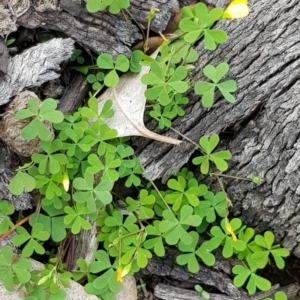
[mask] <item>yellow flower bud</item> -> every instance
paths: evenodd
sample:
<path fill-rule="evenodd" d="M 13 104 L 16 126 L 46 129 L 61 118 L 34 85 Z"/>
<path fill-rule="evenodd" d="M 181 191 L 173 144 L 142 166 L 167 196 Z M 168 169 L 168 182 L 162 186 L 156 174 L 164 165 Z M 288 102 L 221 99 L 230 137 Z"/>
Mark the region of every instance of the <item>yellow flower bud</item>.
<path fill-rule="evenodd" d="M 233 0 L 227 7 L 224 12 L 222 18 L 223 19 L 234 19 L 243 18 L 249 15 L 249 10 L 248 1 L 246 0 Z"/>
<path fill-rule="evenodd" d="M 131 264 L 126 265 L 122 270 L 122 267 L 118 267 L 117 272 L 117 281 L 119 282 L 123 282 L 123 278 L 128 274 L 131 268 Z"/>
<path fill-rule="evenodd" d="M 237 238 L 232 228 L 230 222 L 229 224 L 228 220 L 225 220 L 225 226 L 226 230 L 231 236 L 233 241 L 236 242 L 237 240 Z"/>
<path fill-rule="evenodd" d="M 68 192 L 69 188 L 70 181 L 68 176 L 69 175 L 65 174 L 63 176 L 62 182 L 65 192 Z"/>
<path fill-rule="evenodd" d="M 122 270 L 123 269 L 119 268 L 117 270 L 117 281 L 119 282 L 123 282 L 122 274 Z"/>

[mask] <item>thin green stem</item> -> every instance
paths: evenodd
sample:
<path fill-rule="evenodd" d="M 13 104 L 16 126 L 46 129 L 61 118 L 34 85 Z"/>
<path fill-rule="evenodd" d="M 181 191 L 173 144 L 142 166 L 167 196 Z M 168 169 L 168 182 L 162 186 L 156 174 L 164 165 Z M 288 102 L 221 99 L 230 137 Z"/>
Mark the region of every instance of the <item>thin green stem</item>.
<path fill-rule="evenodd" d="M 250 178 L 240 177 L 235 176 L 227 175 L 220 173 L 210 173 L 210 175 L 217 176 L 219 176 L 229 178 L 240 180 L 247 181 L 251 181 L 251 179 Z"/>
<path fill-rule="evenodd" d="M 139 231 L 131 232 L 129 233 L 121 236 L 118 238 L 123 239 L 125 237 L 140 233 L 141 232 L 142 232 L 146 229 L 144 227 L 138 230 Z"/>
<path fill-rule="evenodd" d="M 218 175 L 215 175 L 215 176 L 217 179 L 219 185 L 226 198 L 226 219 L 229 213 L 229 206 L 231 202 L 229 199 L 224 187 L 224 186 L 221 180 Z"/>

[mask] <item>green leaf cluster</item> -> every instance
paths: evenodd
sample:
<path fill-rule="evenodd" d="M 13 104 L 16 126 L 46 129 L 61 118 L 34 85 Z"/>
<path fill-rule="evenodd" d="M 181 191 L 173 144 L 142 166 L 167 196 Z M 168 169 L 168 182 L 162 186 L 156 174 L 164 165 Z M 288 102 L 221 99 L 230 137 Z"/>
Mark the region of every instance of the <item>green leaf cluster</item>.
<path fill-rule="evenodd" d="M 203 3 L 198 3 L 192 10 L 186 7 L 182 10 L 183 17 L 179 24 L 179 28 L 186 33 L 184 36 L 184 40 L 189 43 L 192 44 L 198 40 L 203 37 L 204 41 L 205 48 L 212 51 L 216 49 L 216 45 L 223 43 L 227 40 L 227 35 L 224 31 L 220 30 L 211 29 L 215 22 L 221 19 L 223 14 L 223 10 L 219 7 L 215 8 L 208 12 L 207 6 Z"/>
<path fill-rule="evenodd" d="M 100 277 L 99 275 L 90 283 L 86 284 L 84 290 L 89 294 L 97 295 L 101 295 L 102 298 L 107 299 L 113 299 L 111 297 L 116 293 L 118 293 L 122 288 L 122 284 L 117 281 L 116 271 L 114 267 L 111 263 L 110 258 L 107 252 L 103 250 L 99 250 L 95 252 L 95 258 L 96 260 L 89 265 L 89 272 L 93 274 L 97 274 L 101 273 Z"/>
<path fill-rule="evenodd" d="M 101 89 L 103 85 L 100 83 L 104 81 L 105 75 L 103 72 L 98 72 L 95 74 L 89 74 L 87 77 L 87 81 L 92 85 L 92 89 L 95 91 L 97 91 Z"/>
<path fill-rule="evenodd" d="M 200 138 L 199 142 L 200 148 L 204 155 L 197 157 L 192 160 L 193 165 L 200 165 L 200 172 L 203 174 L 208 174 L 210 166 L 210 162 L 213 162 L 216 166 L 221 172 L 225 171 L 228 169 L 228 165 L 226 161 L 227 160 L 231 159 L 231 154 L 228 150 L 216 152 L 213 153 L 213 152 L 219 143 L 220 140 L 218 134 L 214 134 L 209 137 L 204 136 Z"/>
<path fill-rule="evenodd" d="M 203 107 L 209 108 L 213 105 L 215 94 L 215 89 L 217 88 L 226 100 L 230 103 L 234 103 L 236 98 L 231 94 L 237 90 L 237 83 L 233 80 L 229 80 L 220 82 L 223 77 L 228 73 L 229 69 L 229 65 L 226 63 L 220 63 L 216 68 L 210 64 L 206 66 L 203 71 L 205 76 L 213 82 L 209 82 L 201 81 L 197 82 L 194 87 L 195 93 L 202 96 L 201 100 Z"/>
<path fill-rule="evenodd" d="M 200 268 L 197 258 L 201 259 L 203 263 L 209 266 L 213 266 L 215 263 L 215 256 L 210 252 L 213 250 L 208 242 L 203 242 L 199 247 L 198 243 L 199 239 L 199 233 L 192 231 L 189 233 L 192 239 L 192 243 L 188 245 L 184 244 L 183 242 L 179 242 L 178 247 L 182 254 L 176 257 L 176 262 L 180 265 L 187 265 L 188 270 L 192 273 L 197 273 Z"/>
<path fill-rule="evenodd" d="M 55 242 L 59 242 L 65 239 L 67 234 L 67 230 L 68 226 L 65 225 L 64 221 L 64 217 L 65 213 L 63 208 L 58 208 L 60 209 L 55 208 L 55 206 L 51 205 L 45 205 L 43 202 L 42 207 L 45 214 L 41 213 L 38 214 L 34 213 L 31 217 L 29 221 L 29 223 L 32 227 L 35 223 L 39 223 L 44 226 L 44 230 L 48 232 L 50 235 L 51 239 Z"/>
<path fill-rule="evenodd" d="M 234 102 L 233 92 L 238 88 L 233 80 L 222 81 L 230 69 L 225 62 L 216 67 L 209 65 L 204 68 L 204 74 L 211 82 L 189 82 L 188 75 L 193 68 L 191 64 L 200 58 L 193 48 L 196 41 L 203 38 L 205 48 L 213 50 L 227 39 L 226 33 L 212 28 L 224 12 L 218 7 L 209 12 L 203 3 L 198 3 L 193 9 L 183 8 L 176 43 L 165 42 L 160 48 L 160 54 L 155 61 L 140 51 L 134 51 L 130 59 L 121 54 L 116 59 L 105 53 L 99 55 L 95 66 L 77 68 L 86 74 L 91 70 L 87 78 L 96 94 L 90 96 L 87 106 L 72 114 L 64 115 L 56 110 L 56 102 L 52 99 L 47 99 L 40 104 L 37 99 L 30 100 L 26 109 L 19 112 L 17 116 L 20 120 L 29 119 L 30 123 L 22 130 L 22 136 L 29 141 L 38 136 L 43 153 L 32 155 L 31 162 L 19 168 L 10 185 L 10 190 L 17 195 L 37 189 L 42 196 L 41 213 L 32 215 L 29 222 L 32 231 L 19 226 L 13 242 L 14 246 L 21 246 L 23 259 L 13 261 L 11 247 L 0 249 L 0 277 L 9 291 L 17 284 L 25 286 L 30 295 L 25 300 L 46 299 L 45 289 L 50 293 L 49 300 L 63 300 L 67 295 L 59 286 L 69 287 L 69 278 L 77 280 L 88 280 L 84 290 L 105 300 L 115 300 L 114 294 L 120 291 L 122 278 L 127 274 L 133 274 L 146 266 L 153 254 L 162 257 L 167 253 L 167 245 L 177 247 L 179 251 L 175 261 L 193 273 L 198 273 L 201 263 L 211 267 L 215 262 L 214 250 L 221 247 L 223 256 L 227 258 L 237 255 L 245 264 L 233 267 L 234 283 L 239 287 L 245 285 L 251 295 L 258 289 L 264 291 L 270 288 L 269 281 L 256 274 L 272 259 L 279 268 L 284 268 L 284 258 L 290 254 L 286 249 L 274 244 L 274 235 L 270 232 L 256 236 L 253 229 L 244 227 L 239 218 L 228 219 L 229 200 L 223 187 L 215 193 L 208 190 L 207 186 L 197 180 L 192 172 L 183 169 L 160 190 L 145 182 L 141 177 L 143 169 L 130 146 L 126 145 L 124 139 L 117 139 L 117 132 L 104 122 L 113 116 L 113 102 L 109 99 L 100 111 L 96 96 L 103 86 L 112 87 L 118 84 L 120 72 L 140 72 L 142 64 L 150 67 L 150 72 L 142 77 L 142 83 L 148 86 L 145 95 L 153 108 L 149 113 L 158 123 L 160 128 L 171 127 L 172 121 L 185 113 L 181 107 L 189 102 L 184 94 L 194 84 L 195 93 L 202 96 L 203 107 L 211 107 L 214 101 L 216 88 L 230 104 Z M 42 255 L 46 252 L 43 243 L 51 237 L 52 242 L 65 244 L 67 234 L 74 236 L 92 228 L 92 221 L 99 227 L 97 238 L 102 248 L 95 253 L 95 261 L 88 265 L 82 258 L 77 261 L 78 270 L 72 273 L 65 271 L 65 267 L 61 262 L 61 247 L 51 255 L 50 264 L 40 273 L 29 272 L 30 265 L 26 259 L 34 253 Z M 211 161 L 221 173 L 228 169 L 227 161 L 232 157 L 229 151 L 214 152 L 220 141 L 218 135 L 214 134 L 210 137 L 203 136 L 198 143 L 201 155 L 193 159 L 193 164 L 200 166 L 201 173 L 205 175 L 209 173 Z M 88 0 L 87 7 L 90 13 L 108 9 L 112 13 L 118 13 L 129 6 L 129 0 Z M 7 217 L 13 213 L 13 207 L 3 200 L 0 204 L 0 235 L 14 225 Z M 138 193 L 130 198 L 114 193 L 119 202 L 113 202 L 113 190 L 114 182 L 123 179 L 125 187 L 138 187 Z M 80 62 L 80 50 L 75 49 L 70 60 Z M 46 124 L 52 123 L 57 133 L 54 140 Z M 199 286 L 194 287 L 206 300 L 210 295 Z M 261 183 L 260 177 L 253 176 L 249 179 L 255 183 Z"/>
<path fill-rule="evenodd" d="M 142 76 L 142 83 L 148 85 L 152 86 L 146 90 L 145 95 L 148 100 L 156 100 L 157 98 L 159 104 L 165 106 L 169 104 L 176 93 L 183 93 L 187 91 L 189 87 L 187 82 L 183 81 L 187 76 L 188 73 L 186 67 L 180 66 L 174 69 L 168 67 L 166 63 L 162 62 L 153 61 L 150 65 L 150 72 Z"/>
<path fill-rule="evenodd" d="M 139 192 L 139 196 L 137 200 L 132 199 L 131 197 L 127 197 L 126 200 L 127 206 L 127 210 L 132 212 L 135 211 L 137 212 L 139 219 L 143 220 L 153 218 L 155 213 L 154 214 L 153 207 L 155 203 L 155 199 L 154 195 L 149 194 L 147 190 L 143 189 Z"/>
<path fill-rule="evenodd" d="M 183 206 L 189 204 L 194 207 L 198 206 L 200 202 L 198 197 L 205 195 L 207 192 L 207 186 L 203 184 L 199 185 L 195 179 L 190 179 L 188 182 L 183 176 L 178 176 L 177 179 L 168 179 L 167 185 L 172 191 L 165 196 L 166 200 L 168 204 L 172 204 L 172 207 L 175 212 L 179 210 Z"/>
<path fill-rule="evenodd" d="M 117 56 L 116 61 L 114 62 L 112 57 L 110 54 L 104 53 L 100 55 L 99 55 L 97 59 L 97 66 L 102 70 L 108 70 L 108 72 L 105 76 L 104 80 L 104 84 L 108 87 L 112 87 L 117 85 L 119 81 L 119 77 L 117 71 L 126 72 L 129 70 L 129 66 L 130 64 L 128 59 L 125 55 L 121 54 Z"/>
<path fill-rule="evenodd" d="M 14 226 L 13 222 L 9 219 L 11 218 L 8 216 L 13 214 L 15 210 L 14 206 L 7 201 L 5 200 L 0 200 L 0 235 L 4 234 L 5 233 L 10 229 L 8 228 L 13 228 Z"/>
<path fill-rule="evenodd" d="M 130 5 L 130 1 L 128 0 L 89 0 L 86 5 L 86 8 L 88 12 L 92 13 L 96 13 L 96 12 L 105 10 L 108 7 L 109 12 L 112 14 L 117 14 L 122 10 L 123 10 L 127 9 Z"/>
<path fill-rule="evenodd" d="M 66 293 L 61 287 L 69 288 L 70 286 L 70 280 L 72 276 L 71 272 L 64 271 L 62 267 L 58 268 L 58 265 L 48 264 L 42 272 L 37 284 L 41 287 L 45 289 L 46 288 L 50 293 L 50 299 L 65 299 L 66 297 Z"/>
<path fill-rule="evenodd" d="M 46 99 L 39 106 L 39 100 L 35 98 L 28 100 L 27 108 L 19 111 L 16 116 L 17 120 L 22 120 L 30 118 L 32 119 L 30 123 L 23 128 L 21 132 L 21 136 L 26 140 L 29 141 L 34 139 L 38 136 L 41 141 L 47 141 L 51 139 L 51 132 L 45 124 L 45 120 L 52 123 L 58 123 L 62 122 L 64 117 L 62 112 L 56 110 L 57 104 L 55 100 L 50 98 Z"/>
<path fill-rule="evenodd" d="M 274 242 L 275 238 L 273 233 L 269 231 L 266 231 L 263 236 L 261 235 L 256 235 L 254 241 L 254 242 L 256 246 L 254 252 L 251 256 L 251 259 L 253 259 L 257 268 L 263 269 L 266 266 L 270 259 L 270 255 L 272 256 L 276 265 L 279 269 L 283 269 L 285 267 L 285 263 L 283 258 L 288 257 L 290 254 L 288 250 L 284 248 L 283 247 L 282 249 L 280 245 L 274 245 Z"/>
<path fill-rule="evenodd" d="M 18 247 L 19 246 L 26 243 L 25 247 L 22 250 L 22 256 L 25 257 L 30 257 L 35 252 L 41 255 L 45 253 L 45 249 L 41 243 L 42 242 L 47 241 L 50 237 L 50 236 L 49 232 L 44 230 L 44 225 L 40 223 L 35 223 L 32 228 L 32 230 L 31 234 L 23 227 L 21 226 L 17 228 L 17 235 L 13 238 L 13 242 L 14 246 Z"/>
<path fill-rule="evenodd" d="M 76 61 L 79 64 L 83 64 L 85 60 L 84 59 L 81 55 L 82 54 L 82 50 L 75 48 L 74 48 L 71 55 L 70 60 L 72 62 Z"/>
<path fill-rule="evenodd" d="M 246 246 L 246 244 L 243 240 L 235 239 L 235 238 L 226 228 L 226 219 L 222 219 L 220 226 L 213 226 L 210 231 L 210 233 L 212 237 L 209 242 L 211 246 L 213 249 L 217 249 L 220 245 L 223 245 L 222 255 L 226 258 L 231 258 L 234 253 L 234 251 L 240 252 L 245 250 Z M 242 226 L 242 221 L 238 218 L 233 218 L 229 223 L 231 228 L 235 235 L 240 230 Z"/>
<path fill-rule="evenodd" d="M 5 287 L 9 292 L 13 292 L 15 284 L 16 285 L 29 283 L 31 276 L 30 270 L 32 266 L 31 262 L 28 259 L 24 258 L 15 259 L 11 247 L 5 244 L 0 250 L 0 279 L 3 283 Z"/>
<path fill-rule="evenodd" d="M 238 265 L 234 266 L 232 270 L 233 274 L 237 275 L 235 276 L 233 281 L 235 285 L 235 286 L 240 287 L 247 283 L 246 285 L 249 295 L 251 295 L 255 294 L 256 290 L 258 289 L 262 291 L 268 291 L 271 287 L 271 282 L 266 279 L 256 274 L 257 268 L 254 263 L 251 259 L 246 259 L 247 261 L 248 266 Z"/>

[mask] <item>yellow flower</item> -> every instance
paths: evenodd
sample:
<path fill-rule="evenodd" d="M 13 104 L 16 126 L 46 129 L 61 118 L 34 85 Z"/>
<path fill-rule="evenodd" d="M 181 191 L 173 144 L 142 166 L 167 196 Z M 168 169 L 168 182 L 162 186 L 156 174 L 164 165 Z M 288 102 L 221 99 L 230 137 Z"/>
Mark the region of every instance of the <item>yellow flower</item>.
<path fill-rule="evenodd" d="M 68 192 L 69 188 L 70 181 L 68 176 L 69 175 L 65 174 L 63 176 L 62 182 L 65 192 Z"/>
<path fill-rule="evenodd" d="M 122 271 L 121 267 L 120 269 L 119 267 L 117 270 L 117 281 L 119 282 L 123 282 Z"/>
<path fill-rule="evenodd" d="M 246 0 L 233 0 L 227 7 L 224 12 L 222 18 L 223 19 L 234 19 L 243 18 L 249 15 L 249 10 L 248 1 Z"/>
<path fill-rule="evenodd" d="M 128 274 L 131 268 L 131 264 L 126 265 L 122 270 L 122 267 L 120 266 L 118 267 L 117 272 L 117 281 L 119 282 L 123 282 L 123 278 Z"/>
<path fill-rule="evenodd" d="M 228 220 L 225 220 L 225 226 L 226 230 L 231 236 L 233 241 L 236 242 L 237 240 L 237 238 L 232 228 L 230 222 L 229 224 Z"/>

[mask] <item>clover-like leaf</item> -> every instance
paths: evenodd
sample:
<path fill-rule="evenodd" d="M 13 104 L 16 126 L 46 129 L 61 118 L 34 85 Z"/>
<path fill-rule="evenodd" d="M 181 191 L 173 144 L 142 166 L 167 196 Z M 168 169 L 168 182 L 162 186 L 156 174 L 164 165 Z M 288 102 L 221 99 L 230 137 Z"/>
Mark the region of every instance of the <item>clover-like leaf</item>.
<path fill-rule="evenodd" d="M 64 223 L 67 225 L 72 224 L 71 227 L 71 231 L 74 235 L 79 233 L 81 229 L 86 230 L 90 230 L 91 228 L 91 224 L 83 216 L 89 213 L 89 211 L 85 205 L 81 203 L 76 203 L 76 205 L 74 208 L 69 206 L 65 206 L 64 210 L 66 214 L 64 218 Z"/>
<path fill-rule="evenodd" d="M 224 11 L 220 8 L 215 8 L 208 12 L 207 6 L 203 3 L 198 3 L 192 11 L 184 10 L 185 17 L 180 21 L 179 26 L 180 29 L 186 32 L 184 39 L 186 42 L 192 44 L 202 37 L 204 34 L 204 42 L 205 48 L 212 51 L 216 49 L 216 44 L 224 43 L 227 39 L 227 35 L 224 31 L 218 30 L 214 30 L 210 29 L 217 20 L 221 19 Z"/>
<path fill-rule="evenodd" d="M 31 122 L 22 129 L 21 134 L 24 139 L 29 141 L 33 139 L 37 136 L 44 141 L 49 141 L 51 138 L 51 134 L 49 130 L 44 123 L 45 120 L 54 123 L 59 123 L 63 121 L 64 117 L 62 112 L 56 110 L 57 104 L 55 100 L 50 98 L 44 100 L 39 107 L 39 100 L 35 98 L 29 100 L 28 104 L 26 109 L 19 111 L 16 116 L 17 119 L 22 119 L 33 118 Z"/>
<path fill-rule="evenodd" d="M 57 139 L 51 142 L 49 141 L 42 141 L 41 143 L 41 147 L 46 153 L 47 154 L 42 154 L 34 153 L 32 156 L 32 160 L 39 165 L 38 168 L 40 174 L 45 174 L 48 170 L 51 174 L 55 174 L 61 171 L 62 166 L 66 165 L 68 161 L 66 155 L 61 153 L 57 153 L 55 154 L 53 153 L 57 152 L 62 149 L 63 145 L 63 142 L 59 139 Z"/>
<path fill-rule="evenodd" d="M 90 272 L 93 273 L 98 273 L 104 271 L 106 272 L 104 273 L 98 277 L 93 281 L 93 287 L 96 289 L 103 289 L 109 287 L 110 290 L 116 293 L 120 291 L 122 287 L 121 283 L 117 281 L 117 277 L 115 272 L 112 266 L 108 255 L 106 251 L 101 250 L 97 250 L 95 254 L 96 261 L 91 263 L 90 266 Z"/>
<path fill-rule="evenodd" d="M 202 218 L 206 218 L 207 223 L 211 223 L 215 222 L 217 215 L 223 218 L 226 216 L 226 208 L 227 206 L 226 197 L 223 192 L 220 192 L 215 195 L 211 192 L 207 192 L 204 197 L 204 200 L 200 201 L 199 205 L 195 207 L 194 212 L 196 214 L 202 217 Z"/>
<path fill-rule="evenodd" d="M 149 225 L 146 227 L 147 237 L 147 238 L 143 245 L 145 249 L 153 249 L 155 254 L 160 257 L 163 257 L 165 254 L 165 249 L 163 241 L 162 234 L 159 229 L 159 221 L 154 221 L 153 225 Z M 155 236 L 151 238 L 148 237 L 151 236 Z"/>
<path fill-rule="evenodd" d="M 203 106 L 207 108 L 212 107 L 214 100 L 215 89 L 218 88 L 221 93 L 226 100 L 231 103 L 235 103 L 235 97 L 231 94 L 237 90 L 237 83 L 233 80 L 229 80 L 220 82 L 224 76 L 228 73 L 229 69 L 229 65 L 226 63 L 221 63 L 216 67 L 209 65 L 206 66 L 203 71 L 206 77 L 213 82 L 198 81 L 195 85 L 194 89 L 196 94 L 203 96 L 201 100 Z"/>
<path fill-rule="evenodd" d="M 152 68 L 148 74 L 143 75 L 142 79 L 142 83 L 147 85 L 151 85 L 153 87 L 148 88 L 145 93 L 146 98 L 150 100 L 155 100 L 157 99 L 160 104 L 164 106 L 169 104 L 173 98 L 168 95 L 173 92 L 179 93 L 183 93 L 187 91 L 189 86 L 184 80 L 187 75 L 187 69 L 182 66 L 177 67 L 169 78 L 166 79 L 163 70 L 165 66 L 161 66 L 157 61 L 153 61 L 150 66 Z"/>
<path fill-rule="evenodd" d="M 230 258 L 233 254 L 234 249 L 240 252 L 245 250 L 246 246 L 245 242 L 237 238 L 236 233 L 241 228 L 242 224 L 240 219 L 234 218 L 230 222 L 226 219 L 221 220 L 221 227 L 217 226 L 213 226 L 210 231 L 211 235 L 213 236 L 209 242 L 212 249 L 217 249 L 222 243 L 224 246 L 222 251 L 222 255 L 226 258 Z"/>
<path fill-rule="evenodd" d="M 18 171 L 17 173 L 10 182 L 9 187 L 10 192 L 15 195 L 19 195 L 23 193 L 24 191 L 29 192 L 30 192 L 34 189 L 36 185 L 36 181 L 35 178 L 26 173 L 22 171 Z"/>
<path fill-rule="evenodd" d="M 180 210 L 181 207 L 188 204 L 195 206 L 199 205 L 198 191 L 198 186 L 191 187 L 187 186 L 187 182 L 182 176 L 178 176 L 177 179 L 170 179 L 167 183 L 168 187 L 175 191 L 166 195 L 166 201 L 171 204 L 173 204 L 173 210 L 176 211 Z"/>
<path fill-rule="evenodd" d="M 268 291 L 271 287 L 271 283 L 266 279 L 256 274 L 257 268 L 252 260 L 248 258 L 247 260 L 246 258 L 248 265 L 248 267 L 240 265 L 237 265 L 233 267 L 232 272 L 237 276 L 235 276 L 233 281 L 235 286 L 238 287 L 242 287 L 247 282 L 246 288 L 247 288 L 249 295 L 251 295 L 255 294 L 256 290 L 258 289 L 262 291 Z"/>
<path fill-rule="evenodd" d="M 200 138 L 199 144 L 204 154 L 205 155 L 197 157 L 192 160 L 193 164 L 198 165 L 200 165 L 200 170 L 202 174 L 208 174 L 210 165 L 210 161 L 212 161 L 221 172 L 225 171 L 228 169 L 228 165 L 226 161 L 227 160 L 231 159 L 231 153 L 228 151 L 221 151 L 213 153 L 212 153 L 214 149 L 215 149 L 219 142 L 219 137 L 217 134 L 213 134 L 210 138 L 205 136 Z"/>
<path fill-rule="evenodd" d="M 251 256 L 251 259 L 253 259 L 255 263 L 258 268 L 264 268 L 269 261 L 269 255 L 272 254 L 274 260 L 276 265 L 279 269 L 283 269 L 285 265 L 284 259 L 283 258 L 287 257 L 291 254 L 290 253 L 287 249 L 279 247 L 281 246 L 279 245 L 273 245 L 275 239 L 273 233 L 269 231 L 268 231 L 264 233 L 264 236 L 260 235 L 256 235 L 255 238 L 255 244 L 259 246 L 262 250 L 254 252 Z"/>
<path fill-rule="evenodd" d="M 201 217 L 193 214 L 193 209 L 190 205 L 186 205 L 181 208 L 180 212 L 179 221 L 176 217 L 172 211 L 166 209 L 163 213 L 164 220 L 160 222 L 159 226 L 159 230 L 163 233 L 167 243 L 171 245 L 177 244 L 179 240 L 183 243 L 188 245 L 192 243 L 192 238 L 186 231 L 189 226 L 193 226 L 195 227 L 200 225 L 201 221 Z"/>
<path fill-rule="evenodd" d="M 7 201 L 5 200 L 0 200 L 0 219 L 1 217 L 0 226 L 0 235 L 5 233 L 10 229 L 8 228 L 13 228 L 14 226 L 13 222 L 10 220 L 9 215 L 13 214 L 15 209 L 15 207 Z"/>
<path fill-rule="evenodd" d="M 19 283 L 24 284 L 30 281 L 31 277 L 30 269 L 32 266 L 31 262 L 28 259 L 24 258 L 15 259 L 13 256 L 13 252 L 11 247 L 8 245 L 4 245 L 0 250 L 0 279 L 3 283 L 6 289 L 10 292 L 14 292 L 14 286 Z"/>
<path fill-rule="evenodd" d="M 22 251 L 22 256 L 25 257 L 29 257 L 35 252 L 39 254 L 43 254 L 45 253 L 45 249 L 44 248 L 38 241 L 44 241 L 48 240 L 50 236 L 49 232 L 44 230 L 44 225 L 40 223 L 35 223 L 32 228 L 32 232 L 30 235 L 25 228 L 21 227 L 21 226 L 17 228 L 17 233 L 18 233 L 13 239 L 13 243 L 15 246 L 19 246 L 27 242 L 25 246 Z"/>

